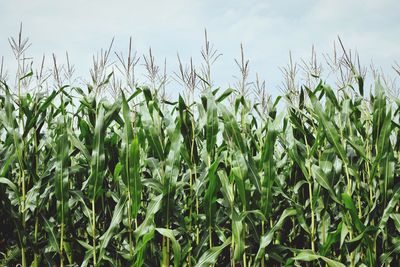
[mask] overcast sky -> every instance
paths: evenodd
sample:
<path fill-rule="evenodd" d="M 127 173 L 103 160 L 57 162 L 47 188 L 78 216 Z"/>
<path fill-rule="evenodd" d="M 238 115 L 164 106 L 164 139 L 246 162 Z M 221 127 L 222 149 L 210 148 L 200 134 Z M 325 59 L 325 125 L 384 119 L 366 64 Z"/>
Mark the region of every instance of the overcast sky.
<path fill-rule="evenodd" d="M 277 87 L 283 78 L 278 68 L 288 63 L 288 53 L 290 49 L 295 60 L 309 57 L 313 43 L 319 55 L 331 51 L 333 42 L 339 34 L 348 49 L 357 49 L 364 64 L 368 65 L 371 61 L 392 74 L 391 67 L 394 61 L 400 62 L 400 0 L 370 0 L 274 1 L 235 0 L 227 1 L 210 0 L 196 1 L 183 0 L 153 1 L 110 1 L 98 0 L 94 1 L 72 0 L 67 1 L 37 0 L 34 1 L 0 1 L 0 55 L 5 57 L 6 63 L 10 62 L 12 54 L 8 42 L 8 37 L 16 35 L 21 21 L 25 33 L 30 39 L 32 46 L 28 54 L 39 61 L 43 53 L 50 56 L 54 51 L 62 59 L 67 50 L 79 74 L 87 77 L 92 55 L 109 44 L 112 38 L 115 37 L 114 51 L 126 50 L 130 36 L 133 37 L 134 47 L 141 56 L 151 46 L 157 61 L 161 64 L 166 57 L 170 72 L 176 69 L 176 52 L 186 62 L 192 56 L 197 60 L 200 55 L 199 51 L 203 43 L 203 30 L 207 29 L 210 41 L 223 55 L 214 67 L 214 77 L 217 85 L 226 86 L 234 81 L 233 75 L 239 75 L 234 60 L 240 54 L 240 42 L 244 45 L 246 55 L 250 61 L 251 79 L 257 71 L 266 82 L 271 93 L 276 95 L 278 91 Z"/>

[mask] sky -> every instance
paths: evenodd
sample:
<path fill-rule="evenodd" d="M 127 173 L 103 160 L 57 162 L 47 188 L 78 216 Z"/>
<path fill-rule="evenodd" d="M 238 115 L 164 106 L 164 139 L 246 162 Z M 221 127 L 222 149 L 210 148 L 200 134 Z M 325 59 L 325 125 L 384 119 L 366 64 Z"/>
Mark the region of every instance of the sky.
<path fill-rule="evenodd" d="M 6 66 L 12 66 L 12 53 L 7 39 L 17 34 L 22 22 L 24 35 L 30 38 L 32 45 L 27 53 L 38 62 L 45 53 L 50 60 L 51 53 L 55 53 L 60 61 L 64 60 L 65 50 L 69 53 L 70 60 L 75 66 L 78 75 L 88 78 L 93 54 L 108 46 L 111 40 L 115 38 L 113 50 L 126 52 L 130 36 L 132 36 L 134 49 L 138 51 L 138 55 L 143 55 L 151 47 L 157 63 L 161 65 L 166 58 L 169 74 L 173 73 L 177 66 L 177 52 L 186 64 L 192 56 L 195 62 L 199 63 L 200 53 L 204 38 L 204 29 L 207 29 L 209 40 L 222 55 L 213 67 L 215 85 L 225 87 L 233 84 L 239 72 L 234 60 L 240 56 L 240 43 L 244 46 L 245 56 L 250 60 L 250 79 L 254 80 L 256 73 L 265 80 L 270 94 L 277 95 L 283 77 L 280 68 L 288 63 L 290 50 L 295 61 L 309 58 L 313 44 L 319 56 L 332 51 L 333 43 L 339 35 L 347 48 L 359 52 L 362 64 L 368 65 L 372 62 L 391 75 L 395 75 L 391 67 L 395 61 L 400 62 L 400 0 L 366 0 L 274 1 L 236 0 L 226 1 L 210 0 L 196 1 L 192 0 L 146 1 L 110 1 L 98 0 L 94 1 L 72 0 L 66 1 L 37 0 L 33 1 L 0 1 L 0 56 L 4 56 Z M 173 82 L 168 90 L 174 90 Z"/>

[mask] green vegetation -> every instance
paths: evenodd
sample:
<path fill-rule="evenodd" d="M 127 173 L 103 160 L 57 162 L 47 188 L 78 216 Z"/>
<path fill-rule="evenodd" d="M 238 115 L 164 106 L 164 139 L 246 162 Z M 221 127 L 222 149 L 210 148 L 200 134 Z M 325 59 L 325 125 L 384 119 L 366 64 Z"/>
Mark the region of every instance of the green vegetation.
<path fill-rule="evenodd" d="M 16 41 L 14 49 L 18 62 L 16 87 L 11 89 L 4 80 L 0 86 L 0 261 L 5 266 L 83 266 L 363 266 L 386 266 L 400 264 L 400 100 L 386 91 L 378 80 L 371 93 L 365 93 L 363 78 L 348 60 L 350 75 L 343 85 L 334 90 L 312 72 L 312 79 L 317 83 L 294 87 L 293 68 L 285 68 L 288 89 L 274 101 L 265 96 L 265 86 L 256 79 L 256 100 L 248 96 L 248 62 L 243 58 L 237 62 L 243 75 L 236 88 L 224 90 L 212 87 L 210 67 L 217 56 L 207 42 L 202 54 L 206 63 L 202 72 L 196 73 L 192 64 L 187 70 L 181 65 L 176 77 L 185 88 L 184 95 L 170 101 L 164 98 L 165 77 L 157 72 L 151 52 L 145 59 L 150 81 L 147 86 L 138 86 L 133 80 L 132 69 L 137 62 L 130 52 L 126 62 L 120 58 L 122 72 L 126 74 L 124 83 L 115 81 L 115 73 L 105 68 L 110 49 L 100 54 L 91 73 L 92 80 L 86 88 L 74 86 L 67 79 L 61 79 L 61 69 L 54 60 L 51 89 L 45 90 L 40 75 L 27 69 L 22 56 L 24 42 Z M 101 97 L 107 90 L 116 100 L 108 101 Z M 62 70 L 72 70 L 69 63 Z M 33 81 L 39 81 L 31 90 Z M 287 108 L 278 108 L 280 102 Z"/>

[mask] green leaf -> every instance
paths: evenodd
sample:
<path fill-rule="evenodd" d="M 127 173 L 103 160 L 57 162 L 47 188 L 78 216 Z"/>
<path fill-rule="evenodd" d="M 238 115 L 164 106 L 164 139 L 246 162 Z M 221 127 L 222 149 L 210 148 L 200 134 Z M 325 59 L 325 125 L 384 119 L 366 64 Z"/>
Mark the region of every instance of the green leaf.
<path fill-rule="evenodd" d="M 337 198 L 335 193 L 330 183 L 329 182 L 327 177 L 320 167 L 319 167 L 315 165 L 311 166 L 312 172 L 318 184 L 320 185 L 327 190 L 328 190 L 329 194 L 334 201 L 339 204 L 341 204 L 340 200 Z"/>
<path fill-rule="evenodd" d="M 49 244 L 53 252 L 60 252 L 60 248 L 57 240 L 58 240 L 55 228 L 56 228 L 52 220 L 45 218 L 42 214 L 42 216 L 44 223 L 45 231 L 46 229 Z"/>
<path fill-rule="evenodd" d="M 378 228 L 374 226 L 367 226 L 359 235 L 350 240 L 346 242 L 346 245 L 348 248 L 349 253 L 353 252 L 361 243 L 363 241 L 369 238 L 372 238 L 371 233 L 375 234 L 377 232 Z"/>
<path fill-rule="evenodd" d="M 61 122 L 58 125 L 55 150 L 56 154 L 55 171 L 55 185 L 54 183 L 55 190 L 55 194 L 57 201 L 57 207 L 58 219 L 60 224 L 64 224 L 66 221 L 69 208 L 68 204 L 69 192 L 68 184 L 69 182 L 69 168 L 70 164 L 69 151 L 70 144 L 68 139 L 68 135 L 65 129 L 67 127 L 65 123 Z"/>
<path fill-rule="evenodd" d="M 271 211 L 272 203 L 272 187 L 276 179 L 274 154 L 275 144 L 277 137 L 278 132 L 270 125 L 270 129 L 268 129 L 262 152 L 262 157 L 264 176 L 262 182 L 262 199 L 261 204 L 264 215 L 268 218 Z"/>
<path fill-rule="evenodd" d="M 215 222 L 216 208 L 217 195 L 216 194 L 218 190 L 218 182 L 217 173 L 216 173 L 220 160 L 218 157 L 212 164 L 208 169 L 207 173 L 208 181 L 208 186 L 204 196 L 204 200 L 206 205 L 206 211 L 207 225 L 210 227 L 214 226 Z"/>
<path fill-rule="evenodd" d="M 390 215 L 392 214 L 393 210 L 399 202 L 400 196 L 400 188 L 397 188 L 397 189 L 394 193 L 391 199 L 387 205 L 384 211 L 380 221 L 379 223 L 379 227 L 382 231 L 384 229 L 388 220 Z"/>
<path fill-rule="evenodd" d="M 33 76 L 33 72 L 31 69 L 29 72 L 24 75 L 20 78 L 19 77 L 19 81 L 20 81 L 26 78 Z"/>
<path fill-rule="evenodd" d="M 235 90 L 231 88 L 226 89 L 217 99 L 216 102 L 221 102 L 234 92 Z"/>
<path fill-rule="evenodd" d="M 327 135 L 328 139 L 333 145 L 341 160 L 348 164 L 348 159 L 346 155 L 345 149 L 342 145 L 340 141 L 341 139 L 338 134 L 338 130 L 335 127 L 331 120 L 328 120 L 319 101 L 317 99 L 314 93 L 309 90 L 307 90 L 315 112 L 319 120 L 323 125 L 325 129 L 325 134 Z"/>
<path fill-rule="evenodd" d="M 88 185 L 88 195 L 91 201 L 96 201 L 100 195 L 102 191 L 102 186 L 104 177 L 105 169 L 105 153 L 104 146 L 105 134 L 106 128 L 104 123 L 105 121 L 105 111 L 102 105 L 100 105 L 97 116 L 94 134 L 93 148 L 90 166 L 90 173 Z"/>
<path fill-rule="evenodd" d="M 247 176 L 247 166 L 244 158 L 241 152 L 237 151 L 233 156 L 231 174 L 234 178 L 235 182 L 235 186 L 237 189 L 241 202 L 242 206 L 242 210 L 246 210 L 247 208 L 246 192 L 245 183 L 245 179 Z"/>
<path fill-rule="evenodd" d="M 395 225 L 398 232 L 400 233 L 400 213 L 392 213 L 390 216 L 394 222 Z"/>
<path fill-rule="evenodd" d="M 222 245 L 213 247 L 204 253 L 199 259 L 195 267 L 203 267 L 210 266 L 216 264 L 218 257 L 225 248 L 231 244 L 231 238 L 229 238 L 225 240 Z"/>
<path fill-rule="evenodd" d="M 222 116 L 224 124 L 224 129 L 225 137 L 232 140 L 235 145 L 242 151 L 242 153 L 246 154 L 246 150 L 245 143 L 241 135 L 239 127 L 234 117 L 227 109 L 227 108 L 222 105 L 219 105 L 218 108 L 220 109 Z"/>
<path fill-rule="evenodd" d="M 181 257 L 181 247 L 175 237 L 177 234 L 177 232 L 173 230 L 169 229 L 161 228 L 156 228 L 154 229 L 162 235 L 170 239 L 172 243 L 172 247 L 174 255 L 174 265 L 175 267 L 179 266 Z"/>
<path fill-rule="evenodd" d="M 241 260 L 245 249 L 245 242 L 243 234 L 243 226 L 242 219 L 237 212 L 233 211 L 232 220 L 232 229 L 234 248 L 234 254 L 233 256 L 235 260 Z"/>
<path fill-rule="evenodd" d="M 3 184 L 7 185 L 11 190 L 18 194 L 19 194 L 19 191 L 17 187 L 13 182 L 8 179 L 4 177 L 0 177 L 0 183 Z"/>
<path fill-rule="evenodd" d="M 217 106 L 213 95 L 209 92 L 206 96 L 207 98 L 207 102 L 206 113 L 207 119 L 205 127 L 206 146 L 207 150 L 208 156 L 212 156 L 214 152 L 214 148 L 217 140 L 218 126 Z"/>
<path fill-rule="evenodd" d="M 346 193 L 342 193 L 342 202 L 347 210 L 348 210 L 352 219 L 352 223 L 355 225 L 356 229 L 360 232 L 364 231 L 365 227 L 365 226 L 360 220 L 358 216 L 356 208 L 353 202 L 351 197 Z"/>
<path fill-rule="evenodd" d="M 302 251 L 294 257 L 292 258 L 297 261 L 302 261 L 309 262 L 317 260 L 322 260 L 330 267 L 345 267 L 345 265 L 339 262 L 328 258 L 323 256 L 318 255 L 311 251 Z"/>
<path fill-rule="evenodd" d="M 109 226 L 106 232 L 100 237 L 99 255 L 99 259 L 100 261 L 103 257 L 104 259 L 106 249 L 111 239 L 118 228 L 120 223 L 122 220 L 124 214 L 125 204 L 127 200 L 126 196 L 122 196 L 119 200 L 117 204 L 114 209 L 113 215 Z"/>
<path fill-rule="evenodd" d="M 151 199 L 146 211 L 146 216 L 142 223 L 138 226 L 134 232 L 134 234 L 137 240 L 141 237 L 153 230 L 150 226 L 154 223 L 154 219 L 155 215 L 161 208 L 163 196 L 161 193 L 160 195 L 154 196 Z"/>
<path fill-rule="evenodd" d="M 120 162 L 123 166 L 122 175 L 122 179 L 124 183 L 127 187 L 129 197 L 128 202 L 129 208 L 133 218 L 136 218 L 140 207 L 142 186 L 140 174 L 140 153 L 138 137 L 133 135 L 133 130 L 132 123 L 130 117 L 130 110 L 124 94 L 122 94 L 122 100 L 124 124 L 124 133 L 122 139 L 122 156 Z"/>
<path fill-rule="evenodd" d="M 140 112 L 142 125 L 144 130 L 146 134 L 146 139 L 147 139 L 152 150 L 157 158 L 161 160 L 164 159 L 164 148 L 160 137 L 162 137 L 160 131 L 161 130 L 160 119 L 157 113 L 152 111 L 154 106 L 153 102 L 149 102 L 148 105 L 141 105 L 141 110 Z"/>
<path fill-rule="evenodd" d="M 232 185 L 229 181 L 229 179 L 225 171 L 224 170 L 220 170 L 216 173 L 218 173 L 218 177 L 220 178 L 221 186 L 221 190 L 227 202 L 230 206 L 232 208 L 234 204 L 234 199 L 233 183 Z"/>
<path fill-rule="evenodd" d="M 272 242 L 274 235 L 276 231 L 282 228 L 283 224 L 287 218 L 293 216 L 297 214 L 296 210 L 291 208 L 288 208 L 284 210 L 279 219 L 274 225 L 271 229 L 271 230 L 261 237 L 260 244 L 256 257 L 256 261 L 262 260 L 262 256 L 263 258 L 265 254 L 265 248 Z"/>

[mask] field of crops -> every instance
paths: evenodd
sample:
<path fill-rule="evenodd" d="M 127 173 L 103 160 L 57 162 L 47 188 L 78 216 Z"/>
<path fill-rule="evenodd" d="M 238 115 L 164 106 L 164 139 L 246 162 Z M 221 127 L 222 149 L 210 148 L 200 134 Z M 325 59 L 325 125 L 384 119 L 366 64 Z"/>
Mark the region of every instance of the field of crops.
<path fill-rule="evenodd" d="M 15 87 L 1 81 L 0 108 L 0 265 L 8 266 L 187 266 L 400 266 L 400 100 L 386 91 L 378 79 L 370 94 L 364 87 L 363 78 L 354 71 L 346 86 L 332 88 L 317 77 L 314 86 L 299 86 L 297 92 L 287 91 L 275 100 L 264 98 L 262 94 L 254 99 L 245 93 L 247 61 L 237 62 L 244 76 L 236 89 L 219 89 L 212 87 L 207 70 L 202 78 L 191 69 L 181 68 L 180 77 L 186 94 L 167 101 L 152 82 L 147 86 L 114 83 L 112 72 L 104 74 L 101 70 L 101 60 L 92 73 L 92 82 L 86 87 L 77 87 L 59 78 L 55 57 L 51 89 L 41 90 L 41 83 L 31 91 L 24 88 L 38 75 L 19 66 Z M 114 89 L 114 98 L 100 96 L 105 87 Z M 152 54 L 146 60 L 151 80 Z M 127 73 L 132 65 L 128 58 Z"/>

